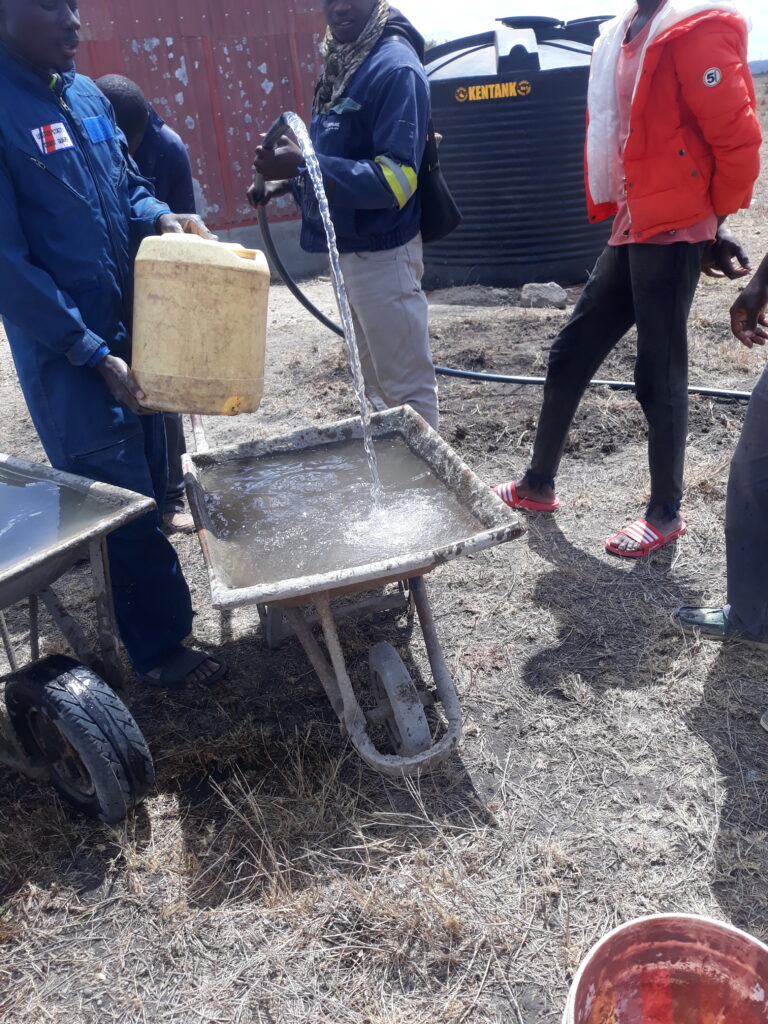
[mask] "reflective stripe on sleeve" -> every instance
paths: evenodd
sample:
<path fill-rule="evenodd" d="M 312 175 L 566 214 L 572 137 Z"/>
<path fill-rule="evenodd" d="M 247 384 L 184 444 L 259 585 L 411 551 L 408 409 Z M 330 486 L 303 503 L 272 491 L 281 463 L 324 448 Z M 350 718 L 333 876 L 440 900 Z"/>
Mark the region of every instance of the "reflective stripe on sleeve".
<path fill-rule="evenodd" d="M 414 169 L 407 165 L 400 165 L 390 158 L 385 156 L 378 156 L 374 160 L 381 168 L 388 186 L 393 193 L 400 209 L 404 208 L 407 203 L 416 191 L 418 182 L 417 175 Z"/>

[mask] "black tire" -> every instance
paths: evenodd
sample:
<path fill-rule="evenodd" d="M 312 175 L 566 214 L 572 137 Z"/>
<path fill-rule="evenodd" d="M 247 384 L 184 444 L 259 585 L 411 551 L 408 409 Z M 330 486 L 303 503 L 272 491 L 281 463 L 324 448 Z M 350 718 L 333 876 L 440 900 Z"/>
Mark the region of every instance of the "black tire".
<path fill-rule="evenodd" d="M 113 690 L 97 675 L 69 657 L 55 654 L 11 676 L 6 685 L 5 697 L 9 718 L 22 748 L 32 760 L 47 765 L 51 783 L 61 796 L 89 817 L 116 825 L 153 788 L 155 779 L 153 761 L 144 737 L 130 712 Z"/>

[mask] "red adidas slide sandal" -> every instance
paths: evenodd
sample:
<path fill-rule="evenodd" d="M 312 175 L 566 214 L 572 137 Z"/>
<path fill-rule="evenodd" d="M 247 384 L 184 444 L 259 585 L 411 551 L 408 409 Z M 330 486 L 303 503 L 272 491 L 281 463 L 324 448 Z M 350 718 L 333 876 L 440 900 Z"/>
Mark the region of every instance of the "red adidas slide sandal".
<path fill-rule="evenodd" d="M 509 506 L 513 508 L 518 508 L 530 511 L 541 512 L 553 512 L 560 507 L 560 501 L 556 498 L 551 502 L 538 502 L 532 499 L 525 498 L 521 498 L 518 493 L 514 481 L 510 481 L 505 483 L 498 485 L 493 488 L 494 493 Z"/>
<path fill-rule="evenodd" d="M 639 519 L 605 540 L 606 551 L 619 557 L 630 558 L 637 558 L 649 555 L 687 533 L 687 525 L 683 521 L 679 529 L 668 535 L 664 535 L 660 531 L 645 520 Z M 627 537 L 641 545 L 636 550 L 621 550 L 616 545 L 616 541 L 623 536 Z"/>

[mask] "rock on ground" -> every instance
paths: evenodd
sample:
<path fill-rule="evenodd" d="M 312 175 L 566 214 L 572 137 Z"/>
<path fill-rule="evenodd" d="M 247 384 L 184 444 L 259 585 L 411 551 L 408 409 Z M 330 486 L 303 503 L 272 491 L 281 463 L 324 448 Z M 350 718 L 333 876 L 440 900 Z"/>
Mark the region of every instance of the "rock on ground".
<path fill-rule="evenodd" d="M 430 305 L 493 306 L 503 306 L 518 304 L 520 294 L 519 290 L 510 288 L 494 288 L 477 285 L 467 285 L 436 290 L 429 292 Z"/>
<path fill-rule="evenodd" d="M 528 307 L 551 307 L 565 309 L 567 304 L 567 293 L 563 288 L 554 282 L 544 284 L 538 283 L 530 283 L 523 286 L 521 297 L 521 305 Z"/>

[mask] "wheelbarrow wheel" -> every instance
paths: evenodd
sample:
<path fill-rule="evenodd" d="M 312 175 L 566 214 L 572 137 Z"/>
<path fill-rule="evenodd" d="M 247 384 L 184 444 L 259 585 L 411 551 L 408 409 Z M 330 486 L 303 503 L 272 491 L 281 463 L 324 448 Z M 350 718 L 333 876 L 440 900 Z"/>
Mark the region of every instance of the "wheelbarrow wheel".
<path fill-rule="evenodd" d="M 386 708 L 383 724 L 388 734 L 396 753 L 401 756 L 412 756 L 428 750 L 432 744 L 430 728 L 418 691 L 408 671 L 396 649 L 390 643 L 380 642 L 372 647 L 369 654 L 369 667 L 371 687 L 380 707 Z"/>
<path fill-rule="evenodd" d="M 154 767 L 148 746 L 131 713 L 115 693 L 98 675 L 68 657 L 55 654 L 11 676 L 6 686 L 5 697 L 9 719 L 23 750 L 32 761 L 47 766 L 51 783 L 61 796 L 87 816 L 117 825 L 154 785 Z"/>

